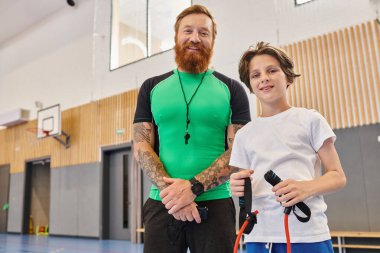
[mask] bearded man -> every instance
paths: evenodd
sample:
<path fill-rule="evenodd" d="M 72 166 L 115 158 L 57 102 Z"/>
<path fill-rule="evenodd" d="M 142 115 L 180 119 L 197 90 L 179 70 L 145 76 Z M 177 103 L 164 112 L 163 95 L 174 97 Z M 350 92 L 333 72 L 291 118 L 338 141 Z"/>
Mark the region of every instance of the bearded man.
<path fill-rule="evenodd" d="M 228 166 L 233 140 L 237 130 L 250 121 L 249 105 L 247 96 L 241 85 L 236 81 L 208 68 L 212 56 L 215 39 L 217 33 L 216 24 L 213 17 L 205 6 L 193 5 L 180 13 L 177 17 L 175 25 L 175 58 L 177 69 L 145 81 L 140 89 L 134 121 L 133 145 L 135 159 L 153 184 L 150 195 L 143 208 L 144 234 L 144 252 L 180 253 L 189 251 L 197 253 L 232 253 L 236 234 L 235 223 L 235 209 L 229 186 L 229 176 L 235 171 Z"/>

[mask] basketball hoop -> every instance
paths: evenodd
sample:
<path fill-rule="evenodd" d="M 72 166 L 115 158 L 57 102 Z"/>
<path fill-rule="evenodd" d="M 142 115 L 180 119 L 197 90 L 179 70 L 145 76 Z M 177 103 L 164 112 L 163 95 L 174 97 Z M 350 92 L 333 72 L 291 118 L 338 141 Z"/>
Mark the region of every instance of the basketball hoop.
<path fill-rule="evenodd" d="M 29 143 L 32 145 L 37 144 L 35 143 L 39 140 L 37 139 L 44 139 L 44 138 L 52 136 L 52 137 L 60 143 L 66 147 L 64 148 L 69 148 L 70 146 L 70 135 L 69 135 L 63 131 L 61 131 L 61 133 L 64 137 L 65 139 L 63 140 L 58 137 L 60 136 L 52 135 L 51 136 L 52 131 L 53 130 L 46 130 L 38 128 L 31 127 L 26 129 L 29 133 L 33 133 L 33 135 L 28 134 Z"/>
<path fill-rule="evenodd" d="M 31 133 L 34 133 L 37 139 L 37 136 L 43 136 L 43 138 L 45 137 L 49 137 L 52 130 L 46 130 L 38 128 L 30 127 L 25 130 Z"/>
<path fill-rule="evenodd" d="M 70 147 L 70 142 L 71 138 L 69 134 L 61 130 L 61 115 L 60 106 L 61 105 L 57 104 L 46 108 L 43 108 L 37 111 L 37 127 L 32 127 L 25 129 L 29 132 L 34 133 L 34 135 L 27 135 L 33 140 L 29 139 L 31 144 L 35 144 L 38 139 L 43 139 L 47 137 L 51 137 L 56 140 L 66 148 L 66 149 Z"/>

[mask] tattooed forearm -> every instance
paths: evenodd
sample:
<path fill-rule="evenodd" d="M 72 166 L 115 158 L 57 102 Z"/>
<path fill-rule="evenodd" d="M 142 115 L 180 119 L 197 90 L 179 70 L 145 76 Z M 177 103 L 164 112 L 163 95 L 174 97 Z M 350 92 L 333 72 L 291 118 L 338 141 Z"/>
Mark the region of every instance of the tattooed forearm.
<path fill-rule="evenodd" d="M 135 142 L 141 142 L 145 141 L 149 143 L 151 143 L 152 134 L 153 130 L 152 125 L 148 123 L 137 123 L 133 125 L 133 138 Z"/>
<path fill-rule="evenodd" d="M 163 181 L 163 177 L 169 177 L 163 165 L 159 159 L 156 154 L 149 151 L 138 150 L 136 160 L 140 167 L 150 179 L 153 184 L 157 186 L 160 190 L 164 189 L 166 187 L 166 183 Z"/>
<path fill-rule="evenodd" d="M 209 190 L 218 186 L 228 180 L 231 174 L 238 171 L 238 168 L 229 166 L 229 163 L 233 141 L 236 133 L 239 129 L 243 127 L 243 125 L 235 124 L 230 124 L 227 130 L 227 134 L 228 142 L 229 149 L 225 152 L 213 162 L 211 166 L 196 176 L 196 179 L 203 183 L 205 190 Z"/>
<path fill-rule="evenodd" d="M 134 155 L 137 162 L 139 166 L 145 173 L 154 185 L 155 185 L 161 190 L 165 188 L 167 184 L 163 181 L 163 177 L 169 177 L 162 163 L 152 147 L 154 146 L 154 132 L 152 123 L 146 122 L 141 123 L 135 123 L 133 126 Z"/>
<path fill-rule="evenodd" d="M 225 152 L 217 159 L 216 159 L 210 167 L 201 173 L 196 176 L 197 180 L 198 180 L 203 183 L 207 191 L 208 190 L 214 188 L 227 181 L 228 180 L 230 175 L 235 172 L 235 168 L 233 168 L 228 165 L 231 153 L 230 149 Z"/>

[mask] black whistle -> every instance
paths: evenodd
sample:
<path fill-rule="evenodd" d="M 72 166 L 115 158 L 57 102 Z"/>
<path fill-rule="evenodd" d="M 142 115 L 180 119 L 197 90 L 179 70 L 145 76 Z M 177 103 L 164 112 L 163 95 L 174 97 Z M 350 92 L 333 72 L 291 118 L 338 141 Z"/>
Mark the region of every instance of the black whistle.
<path fill-rule="evenodd" d="M 187 131 L 184 137 L 185 139 L 185 144 L 188 144 L 188 141 L 190 137 L 190 135 Z"/>

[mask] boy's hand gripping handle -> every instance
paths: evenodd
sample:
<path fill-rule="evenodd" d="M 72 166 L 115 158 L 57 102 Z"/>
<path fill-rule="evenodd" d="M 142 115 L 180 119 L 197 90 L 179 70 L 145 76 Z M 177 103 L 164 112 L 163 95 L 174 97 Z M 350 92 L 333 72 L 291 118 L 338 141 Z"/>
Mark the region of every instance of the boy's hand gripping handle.
<path fill-rule="evenodd" d="M 289 207 L 285 207 L 284 212 L 286 214 L 290 214 L 292 210 L 293 212 L 299 221 L 303 222 L 307 222 L 310 220 L 311 214 L 310 208 L 303 202 L 299 202 L 294 206 Z M 269 171 L 265 173 L 264 177 L 266 181 L 272 185 L 273 187 L 282 181 L 272 170 L 269 170 Z M 297 207 L 304 213 L 305 217 L 302 217 L 297 214 L 294 210 L 295 210 L 295 207 Z"/>
<path fill-rule="evenodd" d="M 251 209 L 252 207 L 252 195 L 251 182 L 249 177 L 244 179 L 245 180 L 244 189 L 244 195 L 243 197 L 239 197 L 239 204 L 240 208 L 239 217 L 239 225 L 240 229 L 242 227 L 244 222 L 248 219 L 249 223 L 244 230 L 244 234 L 249 234 L 257 222 L 256 215 L 256 213 L 252 213 Z"/>

